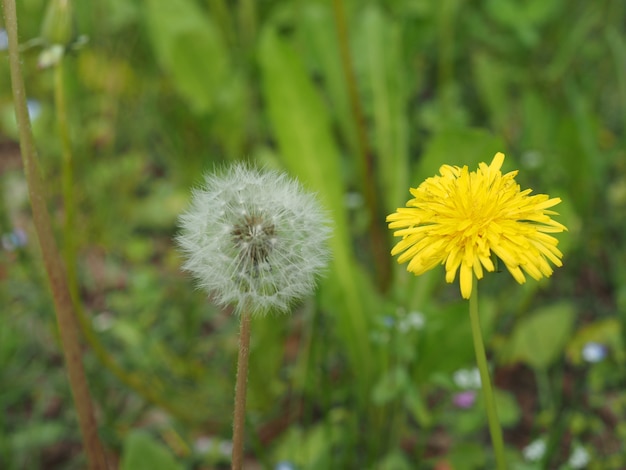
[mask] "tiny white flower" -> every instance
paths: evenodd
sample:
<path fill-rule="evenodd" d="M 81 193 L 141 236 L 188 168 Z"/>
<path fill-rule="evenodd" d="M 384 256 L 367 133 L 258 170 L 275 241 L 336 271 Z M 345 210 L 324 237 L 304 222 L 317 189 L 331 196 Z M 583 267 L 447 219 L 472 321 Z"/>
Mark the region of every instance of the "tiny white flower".
<path fill-rule="evenodd" d="M 188 259 L 182 268 L 191 272 L 220 305 L 233 305 L 238 313 L 262 314 L 271 311 L 287 311 L 292 303 L 311 293 L 315 285 L 316 277 L 325 267 L 329 258 L 327 242 L 331 232 L 328 218 L 313 195 L 304 191 L 299 183 L 284 173 L 270 170 L 260 170 L 241 164 L 236 164 L 220 174 L 207 174 L 204 187 L 194 191 L 190 210 L 179 218 L 182 231 L 177 241 Z"/>
<path fill-rule="evenodd" d="M 454 372 L 453 376 L 453 380 L 456 385 L 460 388 L 465 390 L 470 389 L 481 389 L 481 383 L 480 372 L 476 367 L 472 369 L 460 369 Z"/>
<path fill-rule="evenodd" d="M 585 448 L 581 446 L 576 446 L 574 450 L 570 456 L 568 462 L 570 466 L 574 469 L 581 469 L 586 467 L 590 460 L 589 455 Z"/>
<path fill-rule="evenodd" d="M 210 453 L 215 446 L 215 441 L 211 437 L 201 436 L 194 441 L 193 446 L 195 452 L 199 454 L 206 454 Z"/>
<path fill-rule="evenodd" d="M 193 448 L 196 453 L 202 455 L 218 455 L 224 457 L 230 457 L 232 453 L 232 441 L 228 440 L 219 440 L 206 436 L 200 436 L 193 442 Z"/>
<path fill-rule="evenodd" d="M 218 449 L 221 455 L 225 457 L 231 456 L 233 447 L 233 445 L 232 441 L 221 441 L 218 446 Z"/>
<path fill-rule="evenodd" d="M 113 327 L 115 323 L 115 319 L 113 315 L 109 312 L 102 312 L 93 317 L 92 323 L 95 330 L 101 332 L 107 331 Z"/>
<path fill-rule="evenodd" d="M 398 324 L 398 329 L 404 333 L 410 330 L 420 330 L 424 327 L 425 321 L 424 315 L 420 312 L 412 311 L 403 318 L 402 318 Z"/>
<path fill-rule="evenodd" d="M 522 450 L 522 454 L 527 461 L 534 462 L 538 461 L 542 459 L 545 453 L 546 449 L 546 443 L 544 439 L 540 438 L 532 442 Z"/>

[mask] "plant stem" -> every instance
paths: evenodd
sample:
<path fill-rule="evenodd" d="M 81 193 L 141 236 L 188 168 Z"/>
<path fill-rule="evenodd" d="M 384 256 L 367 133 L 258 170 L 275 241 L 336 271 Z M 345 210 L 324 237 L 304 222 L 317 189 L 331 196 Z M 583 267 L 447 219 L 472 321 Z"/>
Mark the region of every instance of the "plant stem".
<path fill-rule="evenodd" d="M 478 311 L 478 301 L 477 280 L 474 276 L 472 292 L 469 301 L 469 309 L 474 346 L 477 364 L 479 370 L 487 414 L 490 433 L 498 470 L 504 470 L 507 468 L 504 453 L 504 445 L 501 427 L 499 421 L 489 373 Z"/>
<path fill-rule="evenodd" d="M 390 258 L 388 254 L 386 232 L 378 221 L 385 219 L 379 213 L 377 189 L 373 157 L 368 141 L 365 120 L 358 93 L 358 88 L 352 64 L 348 36 L 346 16 L 344 9 L 343 0 L 333 0 L 333 11 L 340 52 L 342 68 L 346 84 L 353 117 L 357 133 L 357 140 L 359 153 L 358 166 L 364 196 L 370 219 L 371 248 L 375 265 L 378 284 L 381 290 L 385 291 L 389 285 L 391 275 Z"/>
<path fill-rule="evenodd" d="M 238 12 L 239 20 L 239 33 L 241 45 L 247 56 L 251 56 L 254 49 L 254 39 L 256 35 L 257 25 L 257 10 L 256 0 L 240 0 Z"/>
<path fill-rule="evenodd" d="M 246 395 L 247 389 L 247 382 L 249 355 L 251 314 L 243 310 L 241 317 L 237 371 L 235 397 L 233 431 L 232 470 L 241 470 L 243 466 L 244 433 L 245 427 Z"/>
<path fill-rule="evenodd" d="M 59 138 L 61 143 L 62 157 L 62 187 L 64 210 L 64 244 L 63 249 L 68 285 L 72 299 L 76 306 L 79 302 L 79 298 L 76 265 L 76 251 L 75 234 L 76 230 L 75 221 L 75 205 L 73 178 L 73 161 L 65 92 L 64 73 L 64 64 L 65 60 L 63 56 L 54 67 L 54 91 L 55 109 Z"/>
<path fill-rule="evenodd" d="M 98 436 L 97 427 L 93 405 L 83 367 L 75 313 L 67 282 L 63 265 L 53 235 L 52 226 L 46 205 L 42 182 L 38 167 L 36 150 L 26 103 L 26 95 L 22 72 L 18 47 L 17 17 L 15 0 L 3 0 L 5 23 L 8 39 L 9 61 L 14 104 L 19 132 L 22 161 L 27 182 L 32 209 L 33 219 L 53 297 L 56 315 L 70 386 L 76 407 L 82 436 L 90 469 L 99 470 L 107 468 L 105 453 Z"/>

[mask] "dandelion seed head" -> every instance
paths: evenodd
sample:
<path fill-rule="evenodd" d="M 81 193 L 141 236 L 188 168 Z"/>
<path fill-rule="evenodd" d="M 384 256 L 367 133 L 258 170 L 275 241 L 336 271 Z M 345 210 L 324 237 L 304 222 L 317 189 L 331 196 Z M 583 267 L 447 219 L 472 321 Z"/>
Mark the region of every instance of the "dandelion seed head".
<path fill-rule="evenodd" d="M 469 172 L 468 167 L 444 165 L 440 168 L 440 175 L 428 178 L 419 187 L 409 189 L 414 198 L 386 218 L 390 229 L 395 230 L 394 236 L 402 238 L 392 250 L 391 255 L 398 255 L 398 263 L 408 262 L 407 269 L 418 276 L 440 264 L 445 265 L 446 281 L 451 284 L 459 273 L 461 295 L 469 299 L 472 289 L 473 278 L 482 279 L 484 269 L 490 272 L 495 271 L 494 255 L 500 259 L 518 283 L 526 282 L 525 273 L 537 280 L 551 275 L 553 270 L 548 261 L 558 267 L 562 266 L 562 254 L 557 247 L 559 240 L 547 234 L 568 230 L 549 216 L 558 214 L 549 209 L 562 201 L 558 198 L 550 198 L 545 194 L 531 195 L 532 189 L 521 190 L 515 180 L 516 170 L 503 175 L 500 171 L 505 155 L 497 152 L 490 165 L 482 162 L 476 171 Z"/>
<path fill-rule="evenodd" d="M 272 311 L 287 311 L 293 303 L 312 292 L 317 277 L 327 264 L 329 257 L 327 241 L 330 236 L 329 219 L 314 196 L 306 192 L 297 181 L 278 171 L 256 169 L 242 164 L 237 164 L 222 172 L 206 176 L 204 187 L 193 190 L 191 207 L 180 219 L 181 231 L 178 242 L 187 259 L 182 268 L 193 274 L 220 305 L 234 305 L 238 312 L 265 313 Z"/>

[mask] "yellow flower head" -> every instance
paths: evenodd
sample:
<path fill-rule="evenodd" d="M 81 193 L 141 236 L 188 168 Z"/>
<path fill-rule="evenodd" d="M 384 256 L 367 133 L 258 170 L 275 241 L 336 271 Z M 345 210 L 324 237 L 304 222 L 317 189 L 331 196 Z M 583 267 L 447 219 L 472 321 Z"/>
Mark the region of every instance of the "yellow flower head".
<path fill-rule="evenodd" d="M 531 188 L 520 192 L 520 186 L 515 182 L 516 170 L 503 175 L 500 171 L 505 155 L 497 152 L 490 165 L 480 163 L 477 172 L 469 172 L 467 167 L 443 165 L 439 175 L 427 179 L 417 188 L 409 189 L 414 198 L 386 218 L 390 229 L 395 229 L 394 236 L 402 238 L 392 250 L 391 255 L 399 254 L 398 263 L 408 262 L 407 270 L 417 275 L 424 273 L 439 264 L 445 264 L 447 282 L 452 284 L 460 267 L 460 291 L 464 298 L 469 298 L 472 290 L 472 274 L 478 279 L 483 278 L 483 268 L 490 272 L 495 270 L 491 253 L 500 258 L 517 282 L 521 284 L 526 280 L 523 271 L 535 279 L 551 275 L 553 271 L 547 260 L 560 267 L 562 254 L 557 247 L 558 239 L 546 234 L 561 232 L 568 228 L 550 218 L 558 213 L 547 209 L 560 203 L 561 199 L 542 194 L 530 196 Z"/>

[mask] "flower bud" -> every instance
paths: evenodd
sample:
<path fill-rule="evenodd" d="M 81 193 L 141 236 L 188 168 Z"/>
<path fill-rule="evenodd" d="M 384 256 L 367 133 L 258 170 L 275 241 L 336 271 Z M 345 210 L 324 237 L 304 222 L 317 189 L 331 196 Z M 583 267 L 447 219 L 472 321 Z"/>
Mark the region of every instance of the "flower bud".
<path fill-rule="evenodd" d="M 72 0 L 50 0 L 43 21 L 41 32 L 41 36 L 46 45 L 60 45 L 64 47 L 68 46 L 74 41 L 76 34 L 74 19 L 74 10 Z"/>

